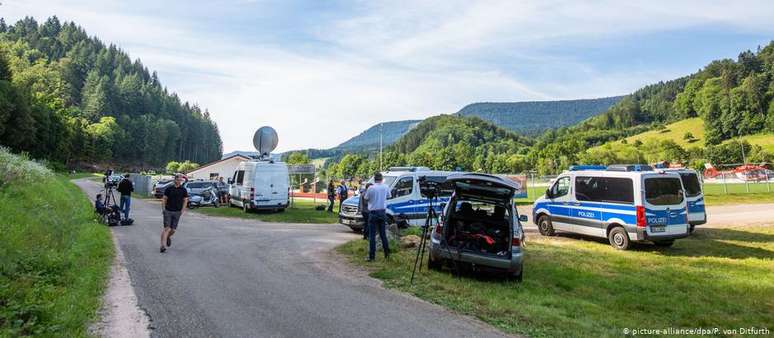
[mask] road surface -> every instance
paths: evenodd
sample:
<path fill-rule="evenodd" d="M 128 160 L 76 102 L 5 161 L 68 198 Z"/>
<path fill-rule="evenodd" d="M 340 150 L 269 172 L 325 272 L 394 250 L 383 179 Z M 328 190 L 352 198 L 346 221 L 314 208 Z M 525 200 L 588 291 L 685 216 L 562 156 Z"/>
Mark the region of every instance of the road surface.
<path fill-rule="evenodd" d="M 164 254 L 159 253 L 159 239 L 162 213 L 159 201 L 133 198 L 131 215 L 135 222 L 133 226 L 112 228 L 126 264 L 139 305 L 150 316 L 151 335 L 157 337 L 463 337 L 487 337 L 504 335 L 489 326 L 471 318 L 454 314 L 442 308 L 403 294 L 384 289 L 374 280 L 332 258 L 330 252 L 334 246 L 358 237 L 345 227 L 337 225 L 274 224 L 240 219 L 217 218 L 194 213 L 184 214 L 171 248 Z M 85 179 L 74 182 L 92 198 L 100 188 L 96 182 Z"/>

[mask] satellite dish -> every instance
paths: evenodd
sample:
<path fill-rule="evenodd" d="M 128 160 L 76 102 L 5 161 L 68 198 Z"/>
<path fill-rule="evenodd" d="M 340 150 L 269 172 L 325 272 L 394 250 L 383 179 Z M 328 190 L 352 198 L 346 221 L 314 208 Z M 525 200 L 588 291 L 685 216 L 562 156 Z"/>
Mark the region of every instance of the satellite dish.
<path fill-rule="evenodd" d="M 271 152 L 277 147 L 278 141 L 278 136 L 275 130 L 271 127 L 267 126 L 263 126 L 256 131 L 254 135 L 253 141 L 255 148 L 259 153 L 261 157 L 268 157 Z"/>

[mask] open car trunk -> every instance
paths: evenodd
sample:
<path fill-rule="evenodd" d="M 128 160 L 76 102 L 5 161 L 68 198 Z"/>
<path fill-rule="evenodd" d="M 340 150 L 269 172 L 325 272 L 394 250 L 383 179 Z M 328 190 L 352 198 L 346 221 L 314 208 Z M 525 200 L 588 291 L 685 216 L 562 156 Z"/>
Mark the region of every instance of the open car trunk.
<path fill-rule="evenodd" d="M 460 253 L 483 255 L 495 258 L 510 259 L 511 255 L 512 223 L 513 219 L 511 201 L 515 188 L 504 184 L 500 181 L 490 179 L 485 175 L 466 174 L 456 178 L 448 179 L 455 184 L 455 192 L 447 208 L 444 236 L 449 247 Z"/>

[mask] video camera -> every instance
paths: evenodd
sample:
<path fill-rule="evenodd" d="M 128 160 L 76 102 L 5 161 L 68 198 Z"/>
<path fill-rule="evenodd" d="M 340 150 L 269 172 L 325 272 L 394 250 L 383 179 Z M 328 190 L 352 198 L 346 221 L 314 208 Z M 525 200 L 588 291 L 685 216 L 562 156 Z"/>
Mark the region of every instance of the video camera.
<path fill-rule="evenodd" d="M 119 180 L 114 179 L 113 176 L 113 170 L 111 169 L 107 169 L 104 174 L 103 181 L 105 189 L 114 188 L 118 186 Z"/>
<path fill-rule="evenodd" d="M 439 196 L 442 190 L 442 186 L 446 180 L 439 177 L 433 177 L 421 176 L 417 178 L 417 182 L 419 183 L 421 194 L 430 198 L 435 198 Z"/>

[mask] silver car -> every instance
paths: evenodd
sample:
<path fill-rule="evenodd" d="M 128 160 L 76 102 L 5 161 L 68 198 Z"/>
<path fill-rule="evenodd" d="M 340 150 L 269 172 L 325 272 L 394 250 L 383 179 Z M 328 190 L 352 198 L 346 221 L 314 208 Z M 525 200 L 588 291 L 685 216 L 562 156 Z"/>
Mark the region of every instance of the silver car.
<path fill-rule="evenodd" d="M 466 173 L 467 174 L 450 175 L 446 181 L 454 184 L 454 193 L 444 209 L 440 224 L 433 229 L 431 236 L 428 267 L 436 269 L 444 265 L 457 266 L 461 264 L 483 270 L 496 270 L 504 272 L 518 281 L 522 280 L 522 269 L 524 232 L 521 223 L 528 221 L 525 215 L 519 216 L 513 202 L 514 193 L 519 189 L 518 185 L 508 179 L 493 175 Z"/>

